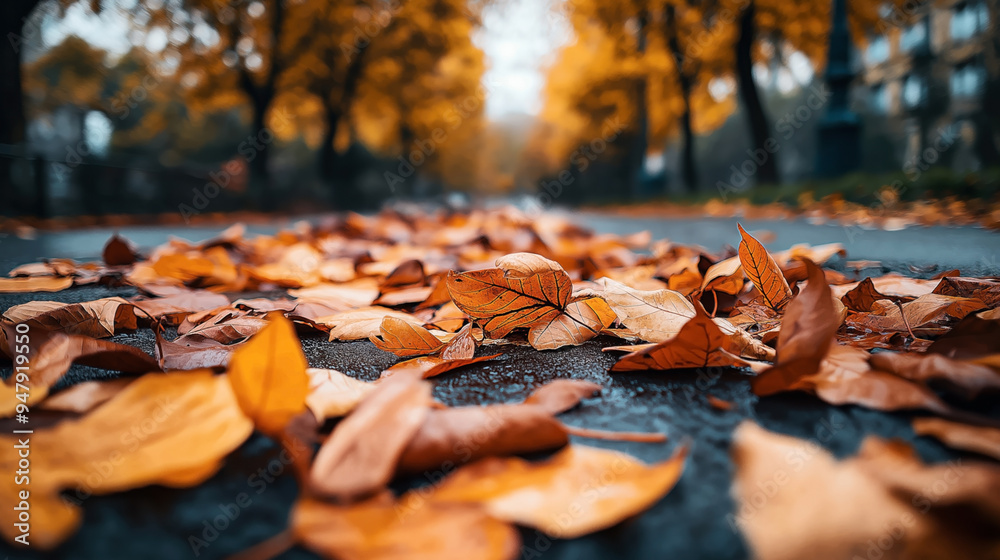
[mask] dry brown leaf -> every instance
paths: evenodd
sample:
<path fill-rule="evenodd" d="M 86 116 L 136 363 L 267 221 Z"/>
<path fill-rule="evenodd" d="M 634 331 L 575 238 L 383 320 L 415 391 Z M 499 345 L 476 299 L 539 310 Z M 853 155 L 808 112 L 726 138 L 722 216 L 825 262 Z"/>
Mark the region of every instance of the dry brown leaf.
<path fill-rule="evenodd" d="M 155 344 L 154 351 L 157 362 L 160 368 L 165 371 L 178 370 L 190 370 L 212 368 L 223 368 L 228 366 L 233 352 L 245 343 L 239 343 L 227 345 L 209 338 L 181 336 L 174 340 L 167 340 L 163 335 L 161 326 L 157 324 L 154 328 Z"/>
<path fill-rule="evenodd" d="M 761 243 L 748 233 L 738 223 L 738 228 L 742 237 L 739 247 L 739 258 L 743 270 L 760 293 L 765 304 L 772 309 L 781 311 L 791 298 L 792 293 L 778 265 Z"/>
<path fill-rule="evenodd" d="M 344 506 L 325 503 L 314 499 L 303 499 L 297 503 L 292 513 L 291 527 L 297 541 L 322 557 L 344 560 L 431 560 L 473 558 L 485 560 L 511 560 L 517 557 L 520 549 L 520 536 L 513 527 L 488 515 L 479 507 L 457 504 L 422 504 L 412 514 L 394 500 L 390 492 L 385 492 L 360 503 Z"/>
<path fill-rule="evenodd" d="M 938 381 L 946 388 L 959 392 L 967 398 L 975 398 L 985 389 L 1000 390 L 1000 373 L 986 366 L 951 359 L 939 354 L 925 354 L 881 352 L 870 356 L 869 362 L 873 368 L 925 384 Z"/>
<path fill-rule="evenodd" d="M 137 320 L 132 304 L 120 297 L 111 297 L 88 302 L 70 304 L 47 301 L 35 301 L 11 307 L 3 314 L 3 318 L 15 323 L 24 323 L 33 329 L 62 332 L 68 334 L 75 334 L 98 338 L 112 337 L 117 330 L 136 330 Z"/>
<path fill-rule="evenodd" d="M 1000 494 L 1000 468 L 973 464 L 925 466 L 911 455 L 902 459 L 887 459 L 898 454 L 895 446 L 869 437 L 856 457 L 839 461 L 815 443 L 767 432 L 747 421 L 735 433 L 732 453 L 736 468 L 732 491 L 736 504 L 735 514 L 728 517 L 729 527 L 740 530 L 750 546 L 753 556 L 762 560 L 797 560 L 803 558 L 832 560 L 890 553 L 892 558 L 993 557 L 997 549 L 996 535 L 1000 533 L 996 514 L 979 515 L 976 523 L 962 523 L 959 512 L 996 511 L 996 496 Z M 899 472 L 899 480 L 888 480 L 879 475 Z M 902 484 L 904 480 L 913 483 L 913 489 Z M 967 492 L 977 486 L 978 496 Z"/>
<path fill-rule="evenodd" d="M 432 470 L 450 471 L 456 466 L 482 457 L 510 455 L 548 450 L 564 446 L 568 441 L 568 428 L 553 417 L 557 414 L 574 407 L 584 398 L 591 395 L 597 387 L 593 383 L 577 380 L 561 380 L 539 387 L 521 404 L 458 407 L 431 410 L 423 424 L 404 451 L 399 463 L 399 471 L 407 473 L 417 473 Z"/>
<path fill-rule="evenodd" d="M 382 321 L 380 325 L 381 338 L 373 335 L 368 338 L 375 346 L 384 351 L 390 352 L 400 357 L 408 357 L 432 354 L 443 347 L 444 343 L 420 325 L 393 317 L 387 316 Z"/>
<path fill-rule="evenodd" d="M 93 494 L 106 494 L 153 484 L 176 487 L 185 487 L 200 483 L 215 473 L 224 457 L 242 443 L 252 432 L 252 424 L 240 411 L 227 379 L 204 372 L 143 376 L 102 406 L 78 420 L 62 422 L 52 429 L 35 431 L 31 436 L 31 460 L 44 468 L 31 469 L 31 545 L 42 550 L 51 550 L 71 535 L 81 523 L 81 512 L 73 500 Z M 18 511 L 6 506 L 0 513 L 0 532 L 11 543 L 18 532 L 14 525 Z M 7 504 L 18 504 L 18 491 L 25 490 L 10 477 L 0 487 L 0 500 Z M 0 462 L 7 472 L 17 471 L 17 453 L 0 454 Z M 17 443 L 16 437 L 0 436 L 3 449 L 12 450 Z M 109 466 L 96 477 L 93 464 Z M 62 490 L 72 490 L 66 499 L 59 494 Z"/>
<path fill-rule="evenodd" d="M 981 300 L 933 294 L 927 294 L 907 303 L 902 304 L 902 308 L 887 300 L 876 302 L 871 313 L 858 313 L 850 315 L 846 321 L 849 326 L 859 329 L 881 332 L 890 331 L 907 332 L 911 330 L 919 336 L 924 329 L 933 328 L 949 320 L 963 318 L 968 314 L 986 307 Z"/>
<path fill-rule="evenodd" d="M 744 275 L 740 258 L 737 256 L 718 262 L 707 269 L 701 284 L 701 292 L 716 291 L 722 293 L 733 295 L 739 294 L 742 291 L 744 283 Z"/>
<path fill-rule="evenodd" d="M 497 260 L 497 268 L 461 273 L 450 272 L 446 281 L 454 303 L 464 312 L 475 319 L 483 319 L 482 327 L 489 338 L 502 338 L 515 328 L 533 326 L 553 319 L 560 314 L 569 302 L 572 290 L 572 283 L 569 276 L 557 263 L 531 253 L 514 253 Z"/>
<path fill-rule="evenodd" d="M 596 336 L 604 329 L 610 326 L 615 320 L 615 314 L 604 300 L 597 296 L 570 302 L 561 313 L 531 326 L 528 333 L 528 340 L 532 347 L 538 350 L 556 349 L 568 345 L 578 345 Z"/>
<path fill-rule="evenodd" d="M 689 319 L 695 315 L 694 305 L 680 293 L 670 290 L 646 291 L 634 290 L 623 284 L 607 278 L 597 279 L 596 284 L 603 286 L 603 291 L 594 292 L 605 300 L 617 316 L 620 322 L 648 342 L 661 342 L 675 336 Z"/>
<path fill-rule="evenodd" d="M 102 259 L 107 266 L 125 266 L 132 265 L 141 258 L 137 251 L 131 242 L 115 233 L 106 243 L 102 252 Z"/>
<path fill-rule="evenodd" d="M 951 296 L 976 299 L 981 301 L 991 308 L 1000 305 L 1000 283 L 997 279 L 956 277 L 944 277 L 932 293 Z"/>
<path fill-rule="evenodd" d="M 132 299 L 132 304 L 143 312 L 143 315 L 148 316 L 156 320 L 161 320 L 170 325 L 178 325 L 187 315 L 198 312 L 228 306 L 230 303 L 227 297 L 221 294 L 200 290 L 192 290 L 165 297 L 153 299 Z"/>
<path fill-rule="evenodd" d="M 840 299 L 845 306 L 852 311 L 861 312 L 870 312 L 876 301 L 890 299 L 884 294 L 878 292 L 870 278 L 865 278 L 863 281 L 843 295 Z"/>
<path fill-rule="evenodd" d="M 973 452 L 988 456 L 1000 461 L 1000 429 L 993 427 L 974 426 L 934 417 L 913 418 L 912 424 L 915 434 L 934 437 L 946 445 L 955 449 Z"/>
<path fill-rule="evenodd" d="M 812 392 L 825 401 L 835 405 L 854 404 L 877 410 L 887 411 L 921 409 L 933 411 L 942 414 L 951 414 L 951 410 L 934 393 L 923 387 L 898 376 L 872 369 L 868 363 L 869 356 L 866 351 L 848 346 L 842 346 L 833 341 L 827 354 L 823 359 L 816 373 L 804 375 L 783 390 L 801 390 Z M 753 383 L 754 391 L 758 392 L 758 385 Z"/>
<path fill-rule="evenodd" d="M 400 362 L 383 371 L 380 377 L 385 378 L 393 376 L 402 376 L 424 378 L 430 378 L 471 364 L 494 359 L 502 354 L 495 354 L 470 358 L 446 358 L 442 356 L 423 356 Z"/>
<path fill-rule="evenodd" d="M 787 306 L 778 336 L 776 365 L 752 381 L 754 392 L 759 395 L 765 395 L 786 389 L 802 376 L 814 374 L 819 370 L 821 362 L 826 355 L 839 325 L 830 289 L 820 268 L 809 261 L 805 261 L 809 279 L 806 286 Z"/>
<path fill-rule="evenodd" d="M 20 355 L 27 355 L 30 366 L 26 385 L 33 388 L 43 387 L 50 388 L 67 372 L 72 363 L 135 374 L 152 372 L 160 369 L 153 357 L 134 347 L 78 335 L 69 335 L 58 332 L 37 331 L 31 333 L 27 353 L 19 352 Z M 16 335 L 14 324 L 3 322 L 0 326 L 4 331 L 8 346 L 1 349 L 9 356 L 14 356 Z"/>
<path fill-rule="evenodd" d="M 440 357 L 446 360 L 460 360 L 473 358 L 477 347 L 478 343 L 473 333 L 472 325 L 470 322 L 456 334 L 442 349 L 440 353 Z"/>
<path fill-rule="evenodd" d="M 0 278 L 0 293 L 50 292 L 60 291 L 69 288 L 73 285 L 73 279 L 68 277 L 40 276 L 31 276 L 29 277 L 7 278 Z"/>
<path fill-rule="evenodd" d="M 612 372 L 630 371 L 654 369 L 659 370 L 666 370 L 682 368 L 711 367 L 737 367 L 743 364 L 728 353 L 718 351 L 732 348 L 731 337 L 722 332 L 699 306 L 693 319 L 688 320 L 675 337 L 624 356 L 611 368 Z"/>
<path fill-rule="evenodd" d="M 269 324 L 233 353 L 228 365 L 228 377 L 241 408 L 260 431 L 271 436 L 279 436 L 291 418 L 305 410 L 305 399 L 309 392 L 309 378 L 306 372 L 307 362 L 291 322 L 279 313 L 269 315 Z"/>
<path fill-rule="evenodd" d="M 380 328 L 384 319 L 390 317 L 420 327 L 421 321 L 409 314 L 377 306 L 355 309 L 317 318 L 315 322 L 329 328 L 329 341 L 337 340 L 348 341 L 369 339 L 373 336 L 380 334 Z"/>
<path fill-rule="evenodd" d="M 223 312 L 216 314 L 209 319 L 183 332 L 184 337 L 188 339 L 202 338 L 210 339 L 223 344 L 230 344 L 242 341 L 254 335 L 267 326 L 268 321 L 260 317 L 249 316 L 240 311 L 230 309 Z"/>
<path fill-rule="evenodd" d="M 312 368 L 308 368 L 306 372 L 310 378 L 310 384 L 309 393 L 305 400 L 307 406 L 314 415 L 317 421 L 321 423 L 327 419 L 343 416 L 350 412 L 369 393 L 378 386 L 353 378 L 335 370 Z"/>
<path fill-rule="evenodd" d="M 81 414 L 87 412 L 114 397 L 135 380 L 132 379 L 121 378 L 105 381 L 88 381 L 74 385 L 67 389 L 48 397 L 38 405 L 37 409 L 50 411 L 69 412 Z"/>
<path fill-rule="evenodd" d="M 417 378 L 400 376 L 384 382 L 361 401 L 355 408 L 334 430 L 320 448 L 312 465 L 310 476 L 310 486 L 318 495 L 345 501 L 352 501 L 377 493 L 392 479 L 404 449 L 420 429 L 428 414 L 431 402 L 431 384 Z"/>
<path fill-rule="evenodd" d="M 567 539 L 577 537 L 610 527 L 649 508 L 673 488 L 683 472 L 687 450 L 683 446 L 664 462 L 648 466 L 623 453 L 572 444 L 546 461 L 534 463 L 518 458 L 488 458 L 462 468 L 446 479 L 427 499 L 432 503 L 458 503 L 481 504 L 492 517 L 538 529 L 553 537 Z M 581 500 L 581 490 L 589 498 Z"/>

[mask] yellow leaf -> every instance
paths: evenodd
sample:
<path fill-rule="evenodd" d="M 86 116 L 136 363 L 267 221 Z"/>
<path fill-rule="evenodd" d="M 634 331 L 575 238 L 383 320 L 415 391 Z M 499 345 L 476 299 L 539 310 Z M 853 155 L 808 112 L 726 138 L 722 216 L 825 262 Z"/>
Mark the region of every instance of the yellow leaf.
<path fill-rule="evenodd" d="M 269 435 L 279 434 L 291 418 L 305 410 L 305 399 L 309 392 L 309 378 L 306 372 L 307 362 L 291 322 L 278 313 L 269 315 L 270 324 L 254 336 L 232 355 L 229 364 L 228 376 L 240 406 L 244 413 L 253 420 L 259 430 Z"/>

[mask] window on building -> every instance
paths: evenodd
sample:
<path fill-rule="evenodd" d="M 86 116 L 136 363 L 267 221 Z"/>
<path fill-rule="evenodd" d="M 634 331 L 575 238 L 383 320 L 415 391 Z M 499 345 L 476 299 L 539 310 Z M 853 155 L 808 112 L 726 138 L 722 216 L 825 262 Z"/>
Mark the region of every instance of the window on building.
<path fill-rule="evenodd" d="M 870 93 L 869 106 L 872 112 L 879 114 L 887 114 L 889 110 L 889 99 L 888 90 L 884 83 L 880 83 L 872 86 Z"/>
<path fill-rule="evenodd" d="M 971 62 L 956 67 L 952 72 L 950 84 L 951 94 L 954 98 L 967 98 L 977 96 L 981 91 L 986 78 L 985 70 L 981 65 Z"/>
<path fill-rule="evenodd" d="M 986 4 L 982 2 L 975 3 L 961 3 L 956 5 L 953 9 L 950 25 L 950 33 L 953 40 L 965 40 L 977 35 L 987 30 L 989 23 L 989 13 Z"/>
<path fill-rule="evenodd" d="M 922 20 L 907 27 L 902 33 L 900 41 L 900 49 L 904 52 L 909 52 L 925 45 L 928 39 L 927 24 L 927 20 Z"/>
<path fill-rule="evenodd" d="M 886 61 L 889 57 L 889 43 L 885 36 L 881 35 L 877 35 L 872 38 L 865 52 L 865 59 L 867 63 L 873 65 Z"/>
<path fill-rule="evenodd" d="M 908 108 L 917 107 L 923 103 L 927 92 L 926 82 L 922 76 L 914 74 L 907 76 L 904 82 L 902 92 L 902 98 L 904 105 Z"/>

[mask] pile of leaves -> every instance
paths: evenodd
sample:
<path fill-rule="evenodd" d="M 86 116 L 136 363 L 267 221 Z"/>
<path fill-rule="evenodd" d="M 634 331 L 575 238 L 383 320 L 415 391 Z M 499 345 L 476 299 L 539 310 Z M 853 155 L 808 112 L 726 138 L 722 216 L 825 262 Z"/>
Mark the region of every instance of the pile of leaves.
<path fill-rule="evenodd" d="M 738 247 L 718 254 L 641 235 L 596 235 L 554 215 L 529 216 L 507 208 L 459 213 L 352 215 L 316 226 L 303 223 L 273 236 L 246 237 L 238 225 L 203 243 L 173 240 L 144 256 L 118 235 L 107 242 L 101 264 L 52 259 L 18 267 L 0 282 L 0 292 L 51 292 L 94 283 L 135 286 L 142 295 L 71 304 L 38 300 L 6 309 L 0 323 L 0 349 L 10 358 L 27 353 L 29 371 L 0 385 L 0 417 L 42 408 L 64 417 L 33 435 L 33 541 L 45 550 L 57 547 L 80 525 L 80 509 L 59 494 L 81 486 L 98 495 L 146 485 L 189 486 L 204 482 L 255 430 L 279 442 L 291 457 L 301 492 L 286 531 L 246 554 L 263 558 L 296 543 L 333 558 L 439 557 L 513 558 L 520 551 L 516 524 L 568 539 L 611 526 L 655 504 L 682 477 L 687 445 L 659 464 L 647 465 L 625 454 L 570 443 L 570 436 L 661 443 L 663 434 L 606 432 L 566 426 L 557 417 L 601 390 L 597 384 L 563 378 L 540 387 L 521 403 L 449 407 L 432 399 L 432 377 L 499 356 L 512 344 L 547 352 L 602 336 L 622 339 L 603 350 L 623 353 L 611 372 L 732 366 L 746 374 L 756 395 L 802 390 L 834 405 L 851 404 L 886 411 L 918 411 L 913 428 L 952 447 L 1000 460 L 1000 427 L 983 409 L 1000 386 L 1000 281 L 947 272 L 927 281 L 893 274 L 857 281 L 822 265 L 846 254 L 840 245 L 798 246 L 773 254 L 740 226 Z M 736 522 L 761 558 L 815 557 L 815 550 L 855 553 L 874 532 L 868 524 L 919 508 L 914 496 L 941 467 L 925 467 L 902 443 L 871 441 L 856 459 L 838 463 L 816 448 L 782 485 L 822 487 L 828 475 L 857 485 L 859 515 L 843 515 L 838 533 L 817 529 L 832 506 L 806 492 L 780 492 L 762 515 L 741 515 Z M 1000 487 L 1000 467 L 986 462 L 969 466 L 974 475 L 934 497 L 976 522 L 963 524 L 941 514 L 923 515 L 906 549 L 945 533 L 957 535 L 968 554 L 998 555 L 1000 493 L 975 490 Z M 321 337 L 336 343 L 367 340 L 399 359 L 373 383 L 334 370 L 309 368 L 299 337 Z M 772 476 L 790 441 L 746 424 L 736 433 L 734 495 L 744 502 Z M 88 381 L 48 395 L 74 362 L 135 375 L 107 381 Z M 448 474 L 429 491 L 392 492 L 389 483 L 429 471 Z M 153 329 L 155 355 L 107 339 L 135 329 Z M 86 464 L 108 460 L 116 467 L 95 480 Z M 3 465 L 16 471 L 10 438 L 2 435 Z M 0 533 L 13 540 L 12 512 L 0 512 Z M 578 497 L 591 479 L 607 485 L 590 500 Z M 0 487 L 5 503 L 13 502 L 18 488 L 9 481 Z M 28 325 L 30 343 L 18 342 L 18 325 Z M 521 458 L 535 452 L 555 452 L 542 461 Z M 139 425 L 144 437 L 127 439 L 129 427 Z M 796 533 L 795 547 L 783 545 L 789 532 Z M 839 485 L 828 498 L 844 499 Z"/>

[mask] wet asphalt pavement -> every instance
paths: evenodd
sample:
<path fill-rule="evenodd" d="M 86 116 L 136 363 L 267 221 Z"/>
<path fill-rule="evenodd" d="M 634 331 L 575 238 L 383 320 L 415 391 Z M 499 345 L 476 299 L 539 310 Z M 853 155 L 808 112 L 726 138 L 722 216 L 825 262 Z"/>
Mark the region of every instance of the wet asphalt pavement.
<path fill-rule="evenodd" d="M 436 398 L 449 405 L 517 402 L 540 385 L 557 378 L 585 379 L 603 385 L 604 392 L 561 417 L 569 424 L 597 429 L 666 432 L 670 440 L 662 444 L 605 442 L 574 438 L 574 442 L 624 451 L 646 461 L 664 460 L 685 441 L 692 449 L 681 481 L 663 500 L 637 518 L 613 528 L 575 540 L 554 542 L 532 531 L 523 531 L 522 558 L 559 559 L 652 558 L 747 558 L 748 551 L 739 533 L 733 529 L 731 516 L 738 508 L 728 494 L 733 469 L 728 453 L 732 431 L 743 419 L 751 419 L 771 430 L 813 440 L 839 456 L 854 454 L 864 436 L 898 437 L 913 443 L 925 461 L 940 461 L 959 456 L 926 438 L 915 438 L 906 415 L 880 413 L 856 407 L 833 407 L 806 395 L 791 394 L 759 399 L 751 393 L 747 376 L 733 369 L 607 374 L 616 357 L 600 350 L 621 341 L 600 338 L 577 347 L 541 352 L 520 346 L 502 346 L 503 357 L 434 378 Z M 184 489 L 150 487 L 85 500 L 83 527 L 50 557 L 73 559 L 150 559 L 223 558 L 283 530 L 296 493 L 295 482 L 278 458 L 278 448 L 267 439 L 256 435 L 228 459 L 221 471 L 202 486 Z M 854 231 L 834 226 L 813 226 L 800 221 L 763 222 L 743 221 L 748 230 L 770 230 L 777 235 L 770 249 L 784 249 L 795 243 L 844 242 L 850 259 L 881 260 L 886 269 L 904 271 L 907 265 L 939 264 L 939 271 L 957 267 L 967 274 L 1000 274 L 1000 234 L 972 228 L 916 228 L 898 232 Z M 629 233 L 649 228 L 655 237 L 700 244 L 712 250 L 738 242 L 734 219 L 658 220 L 577 214 L 577 221 L 600 232 Z M 95 258 L 112 229 L 38 235 L 34 241 L 0 237 L 0 269 L 46 257 Z M 367 342 L 333 343 L 319 337 L 302 340 L 311 367 L 334 368 L 361 379 L 372 380 L 396 359 Z M 0 309 L 31 300 L 85 301 L 113 295 L 134 296 L 133 288 L 111 289 L 89 286 L 52 294 L 0 294 Z M 204 526 L 242 493 L 250 494 L 251 503 L 204 548 L 194 552 L 188 542 L 189 536 L 203 537 Z M 171 229 L 120 227 L 121 233 L 146 249 L 165 240 Z M 75 365 L 61 386 L 116 374 Z M 142 331 L 115 336 L 113 340 L 152 351 L 152 334 Z M 251 474 L 269 467 L 286 471 L 267 486 L 251 485 Z M 12 558 L 46 558 L 2 544 L 0 555 Z M 209 237 L 222 228 L 185 229 L 184 238 L 196 240 Z M 708 395 L 735 403 L 732 410 L 720 411 L 707 404 Z M 310 552 L 297 547 L 280 558 L 315 558 Z M 255 227 L 250 230 L 265 234 L 275 227 Z M 11 367 L 0 366 L 5 378 Z"/>

